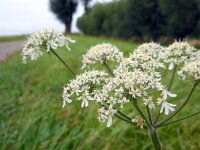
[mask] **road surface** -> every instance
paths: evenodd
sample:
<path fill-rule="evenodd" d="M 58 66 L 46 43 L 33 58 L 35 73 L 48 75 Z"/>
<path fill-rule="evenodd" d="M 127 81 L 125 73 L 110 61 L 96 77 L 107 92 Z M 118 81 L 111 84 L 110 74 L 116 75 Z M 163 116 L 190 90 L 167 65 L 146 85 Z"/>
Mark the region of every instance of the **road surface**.
<path fill-rule="evenodd" d="M 20 41 L 16 41 L 6 42 L 0 43 L 0 61 L 4 61 L 7 57 L 13 54 L 21 49 L 22 49 L 23 46 L 25 42 L 25 40 L 18 40 Z"/>

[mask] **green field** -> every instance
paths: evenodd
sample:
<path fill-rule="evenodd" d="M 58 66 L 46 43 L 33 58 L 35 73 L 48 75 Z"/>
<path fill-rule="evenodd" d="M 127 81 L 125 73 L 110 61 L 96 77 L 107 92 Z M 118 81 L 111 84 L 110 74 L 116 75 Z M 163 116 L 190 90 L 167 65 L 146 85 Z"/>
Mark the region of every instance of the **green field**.
<path fill-rule="evenodd" d="M 52 55 L 45 54 L 36 61 L 23 65 L 21 59 L 21 54 L 17 53 L 5 62 L 0 64 L 0 149 L 17 149 L 44 149 L 85 150 L 148 150 L 153 148 L 147 134 L 144 130 L 129 125 L 114 118 L 114 122 L 111 128 L 107 128 L 105 124 L 98 122 L 95 106 L 91 105 L 87 108 L 82 109 L 79 100 L 62 109 L 62 88 L 67 81 L 73 77 L 65 69 L 58 59 Z M 200 149 L 200 117 L 198 116 L 174 125 L 161 128 L 158 130 L 162 143 L 166 150 L 196 150 Z M 58 51 L 62 56 L 78 74 L 82 71 L 80 69 L 81 65 L 82 55 L 93 45 L 104 42 L 109 42 L 116 45 L 120 50 L 124 51 L 126 56 L 138 45 L 136 43 L 109 39 L 72 35 L 77 42 L 71 46 L 71 52 L 65 49 Z M 176 76 L 177 82 L 172 86 L 172 91 L 178 94 L 177 101 L 172 103 L 178 104 L 188 93 L 192 86 L 191 80 L 182 84 Z M 200 93 L 199 88 L 192 97 L 190 103 L 176 118 L 182 116 L 200 109 Z"/>
<path fill-rule="evenodd" d="M 5 42 L 7 42 L 17 40 L 23 40 L 27 37 L 23 35 L 19 36 L 10 36 L 4 37 L 0 37 L 0 43 Z"/>

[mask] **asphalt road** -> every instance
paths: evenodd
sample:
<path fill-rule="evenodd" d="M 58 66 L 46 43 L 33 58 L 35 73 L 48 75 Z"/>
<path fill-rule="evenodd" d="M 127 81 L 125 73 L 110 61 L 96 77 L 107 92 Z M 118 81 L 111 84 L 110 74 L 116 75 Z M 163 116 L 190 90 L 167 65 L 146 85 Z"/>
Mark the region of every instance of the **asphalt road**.
<path fill-rule="evenodd" d="M 22 49 L 23 46 L 25 42 L 25 40 L 18 40 L 20 41 L 16 41 L 6 42 L 0 43 L 0 61 L 4 61 L 7 57 L 13 54 L 21 49 Z"/>

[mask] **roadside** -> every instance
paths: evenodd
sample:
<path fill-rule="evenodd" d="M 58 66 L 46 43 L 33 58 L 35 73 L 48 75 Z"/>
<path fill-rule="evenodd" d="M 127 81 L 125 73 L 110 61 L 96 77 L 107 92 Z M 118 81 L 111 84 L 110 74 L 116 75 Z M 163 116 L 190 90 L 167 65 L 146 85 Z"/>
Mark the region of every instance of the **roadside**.
<path fill-rule="evenodd" d="M 0 61 L 4 61 L 8 56 L 13 54 L 14 53 L 18 51 L 22 48 L 24 43 L 25 43 L 25 40 L 20 40 L 16 41 L 6 42 L 0 43 Z"/>
<path fill-rule="evenodd" d="M 26 35 L 20 35 L 18 36 L 0 36 L 0 43 L 7 42 L 15 41 L 20 40 L 25 40 L 26 39 Z"/>

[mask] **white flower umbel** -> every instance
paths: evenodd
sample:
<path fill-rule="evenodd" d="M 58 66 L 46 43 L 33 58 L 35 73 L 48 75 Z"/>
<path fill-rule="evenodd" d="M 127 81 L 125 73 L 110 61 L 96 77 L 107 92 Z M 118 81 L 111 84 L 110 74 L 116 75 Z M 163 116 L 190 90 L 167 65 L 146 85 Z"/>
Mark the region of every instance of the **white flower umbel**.
<path fill-rule="evenodd" d="M 172 70 L 173 69 L 175 65 L 179 65 L 180 63 L 184 63 L 189 59 L 191 54 L 196 51 L 196 49 L 188 44 L 186 41 L 182 42 L 177 42 L 177 41 L 175 42 L 167 48 L 166 47 L 167 55 L 167 56 L 165 60 L 166 63 L 169 63 L 169 70 Z"/>
<path fill-rule="evenodd" d="M 96 88 L 105 81 L 108 75 L 108 74 L 102 71 L 97 71 L 93 70 L 93 71 L 86 72 L 77 76 L 76 79 L 72 80 L 64 87 L 63 94 L 63 107 L 67 104 L 65 103 L 70 103 L 72 102 L 72 98 L 70 98 L 74 95 L 79 96 L 78 100 L 82 100 L 82 104 L 81 105 L 82 107 L 86 107 L 89 105 L 88 102 L 90 100 L 95 100 L 95 98 L 91 93 L 91 91 L 95 91 Z"/>
<path fill-rule="evenodd" d="M 116 108 L 122 108 L 128 104 L 131 102 L 129 101 L 134 101 L 142 99 L 144 101 L 144 105 L 150 107 L 148 108 L 153 109 L 155 108 L 153 100 L 153 97 L 151 97 L 151 93 L 156 90 L 160 97 L 161 96 L 166 101 L 168 97 L 174 97 L 177 95 L 170 93 L 170 92 L 166 90 L 165 86 L 160 83 L 160 78 L 157 77 L 153 74 L 148 72 L 144 72 L 139 69 L 135 68 L 135 69 L 127 67 L 128 66 L 122 66 L 120 63 L 120 67 L 115 69 L 114 72 L 114 77 L 109 79 L 107 83 L 103 87 L 100 93 L 104 93 L 104 95 L 99 99 L 103 99 L 99 101 L 101 101 L 106 103 L 109 107 Z M 156 98 L 154 98 L 155 100 L 156 102 Z"/>
<path fill-rule="evenodd" d="M 136 68 L 137 68 L 144 71 L 153 72 L 156 70 L 154 69 L 161 68 L 165 68 L 165 66 L 161 61 L 160 63 L 159 59 L 154 59 L 150 56 L 146 54 L 141 52 L 142 53 L 139 53 L 133 52 L 128 59 L 131 59 L 127 61 L 129 61 L 129 67 Z"/>
<path fill-rule="evenodd" d="M 189 58 L 186 62 L 185 64 L 196 61 L 200 61 L 200 50 L 198 50 L 196 51 L 192 53 L 191 53 Z"/>
<path fill-rule="evenodd" d="M 56 50 L 59 46 L 60 47 L 66 46 L 70 51 L 69 44 L 69 43 L 73 43 L 76 42 L 69 37 L 66 37 L 60 32 L 53 29 L 43 29 L 39 31 L 32 34 L 28 39 L 28 40 L 25 44 L 23 49 L 22 50 L 23 59 L 23 63 L 27 63 L 26 62 L 29 57 L 31 60 L 35 60 L 42 55 L 44 51 L 49 52 L 52 48 L 52 50 Z"/>
<path fill-rule="evenodd" d="M 163 59 L 166 57 L 166 52 L 165 54 L 166 50 L 165 47 L 164 47 L 159 44 L 152 42 L 148 43 L 145 43 L 139 46 L 134 52 L 137 53 L 141 54 L 142 53 L 151 57 L 154 59 L 162 60 Z"/>
<path fill-rule="evenodd" d="M 83 54 L 83 65 L 82 69 L 83 68 L 91 64 L 95 64 L 102 63 L 105 61 L 115 61 L 120 62 L 123 57 L 123 56 L 122 52 L 119 51 L 117 47 L 111 44 L 107 43 L 102 43 L 104 44 L 99 44 L 90 48 L 84 56 Z"/>
<path fill-rule="evenodd" d="M 187 75 L 188 76 L 192 77 L 196 80 L 200 80 L 200 60 L 196 60 L 198 61 L 194 61 L 187 64 L 182 68 L 180 69 L 182 70 L 178 71 L 178 75 L 183 79 L 185 79 Z"/>

